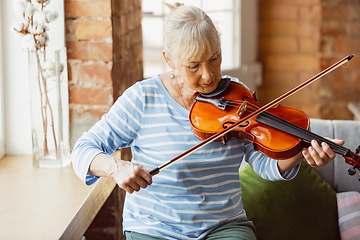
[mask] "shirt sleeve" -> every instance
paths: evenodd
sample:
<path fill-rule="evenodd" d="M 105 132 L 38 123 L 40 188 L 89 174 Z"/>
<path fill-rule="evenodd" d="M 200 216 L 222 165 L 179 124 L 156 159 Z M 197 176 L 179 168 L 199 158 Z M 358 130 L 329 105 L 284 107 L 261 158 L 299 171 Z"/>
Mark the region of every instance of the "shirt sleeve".
<path fill-rule="evenodd" d="M 92 160 L 97 154 L 102 153 L 111 154 L 118 149 L 131 146 L 134 140 L 137 135 L 141 125 L 142 112 L 144 103 L 141 92 L 141 88 L 137 83 L 124 92 L 122 96 L 120 96 L 111 108 L 108 113 L 103 116 L 89 131 L 84 133 L 77 141 L 71 154 L 72 163 L 74 170 L 80 179 L 88 185 L 95 183 L 99 177 L 88 175 L 88 170 Z"/>
<path fill-rule="evenodd" d="M 244 159 L 258 175 L 264 179 L 272 181 L 285 180 L 290 180 L 294 178 L 297 174 L 299 170 L 300 164 L 282 174 L 279 171 L 277 163 L 278 160 L 273 159 L 266 156 L 260 152 L 253 149 L 253 144 L 249 142 L 246 146 L 245 159 Z"/>

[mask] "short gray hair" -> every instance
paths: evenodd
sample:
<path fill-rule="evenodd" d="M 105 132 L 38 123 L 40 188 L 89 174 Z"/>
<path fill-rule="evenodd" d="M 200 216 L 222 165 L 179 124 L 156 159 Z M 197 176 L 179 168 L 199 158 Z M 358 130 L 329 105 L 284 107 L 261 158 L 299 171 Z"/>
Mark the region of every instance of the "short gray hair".
<path fill-rule="evenodd" d="M 210 17 L 203 11 L 197 7 L 178 3 L 173 4 L 175 5 L 166 4 L 171 10 L 165 19 L 163 32 L 164 36 L 164 51 L 174 60 L 186 60 L 184 61 L 194 60 L 203 57 L 211 57 L 218 49 L 219 51 L 221 46 L 220 39 L 220 35 Z"/>

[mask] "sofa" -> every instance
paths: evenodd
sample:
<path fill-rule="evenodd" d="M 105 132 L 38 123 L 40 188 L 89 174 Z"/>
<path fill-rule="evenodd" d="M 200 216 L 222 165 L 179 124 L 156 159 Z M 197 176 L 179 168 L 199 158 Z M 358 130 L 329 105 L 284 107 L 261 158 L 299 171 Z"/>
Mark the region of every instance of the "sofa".
<path fill-rule="evenodd" d="M 272 182 L 259 178 L 247 164 L 240 169 L 240 175 L 242 187 L 242 200 L 249 219 L 253 221 L 256 228 L 258 240 L 288 240 L 303 240 L 360 239 L 360 190 L 359 171 L 351 177 L 348 173 L 349 164 L 345 163 L 344 158 L 339 154 L 333 162 L 321 168 L 311 168 L 306 161 L 302 162 L 298 175 L 293 180 Z M 346 140 L 344 146 L 354 152 L 360 143 L 360 121 L 311 119 L 310 123 L 311 131 L 321 136 Z"/>

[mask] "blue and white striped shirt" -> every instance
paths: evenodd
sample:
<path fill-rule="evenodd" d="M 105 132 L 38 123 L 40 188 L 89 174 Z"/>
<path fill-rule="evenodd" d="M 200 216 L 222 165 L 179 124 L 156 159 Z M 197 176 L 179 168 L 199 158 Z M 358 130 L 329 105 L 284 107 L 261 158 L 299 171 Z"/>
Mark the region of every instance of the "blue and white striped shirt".
<path fill-rule="evenodd" d="M 241 190 L 238 170 L 243 159 L 262 177 L 269 180 L 293 179 L 298 170 L 298 166 L 282 175 L 278 172 L 277 161 L 269 158 L 258 152 L 254 151 L 252 143 L 238 139 L 228 141 L 226 145 L 219 142 L 213 142 L 169 167 L 153 177 L 153 183 L 145 189 L 126 195 L 123 216 L 123 231 L 130 231 L 159 236 L 169 239 L 202 239 L 214 228 L 225 222 L 236 219 L 247 219 L 241 200 Z M 94 156 L 102 152 L 109 154 L 113 153 L 117 148 L 131 147 L 134 162 L 153 169 L 175 157 L 201 142 L 192 132 L 189 120 L 189 112 L 175 101 L 168 93 L 158 76 L 138 82 L 128 89 L 124 93 L 115 103 L 106 115 L 77 141 L 72 154 L 73 167 L 78 176 L 87 184 L 93 184 L 99 177 L 87 175 L 90 163 Z"/>

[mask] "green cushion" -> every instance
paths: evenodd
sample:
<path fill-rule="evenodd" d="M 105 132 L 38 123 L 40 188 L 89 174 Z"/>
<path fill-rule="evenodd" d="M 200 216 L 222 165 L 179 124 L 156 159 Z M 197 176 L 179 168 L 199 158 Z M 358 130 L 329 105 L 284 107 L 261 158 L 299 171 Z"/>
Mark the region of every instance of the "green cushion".
<path fill-rule="evenodd" d="M 297 176 L 293 180 L 287 181 L 268 181 L 261 178 L 247 165 L 240 170 L 240 174 L 242 190 L 242 201 L 249 220 L 253 221 L 256 228 L 258 240 L 323 240 L 340 239 L 338 224 L 336 192 L 303 160 Z"/>

